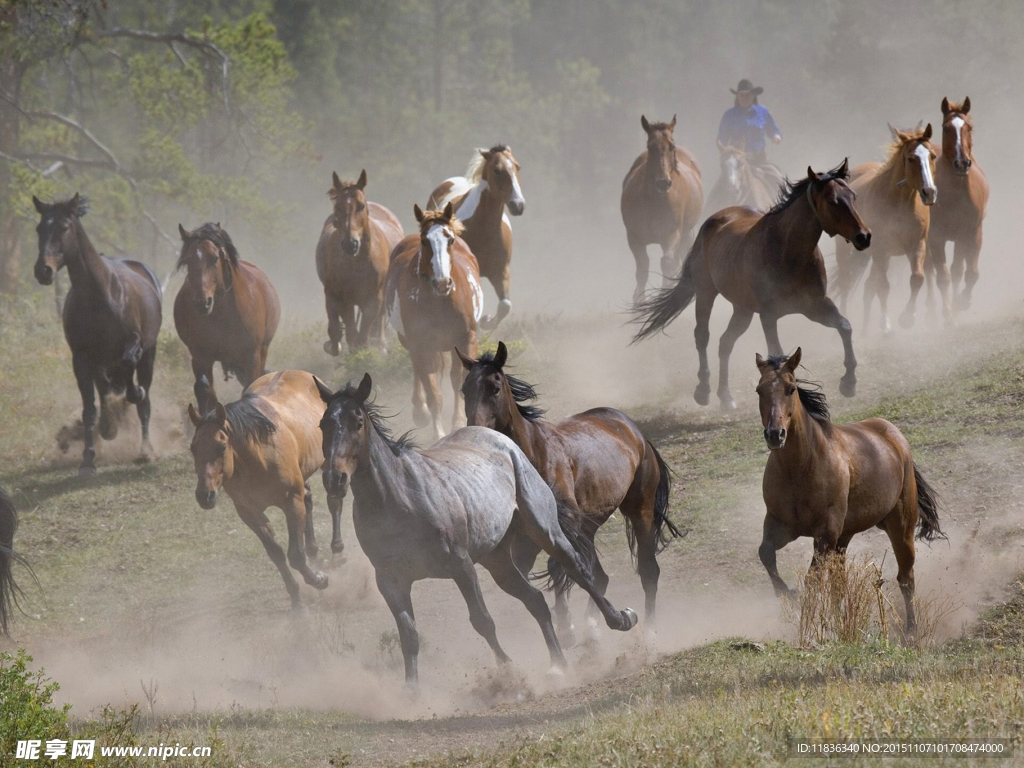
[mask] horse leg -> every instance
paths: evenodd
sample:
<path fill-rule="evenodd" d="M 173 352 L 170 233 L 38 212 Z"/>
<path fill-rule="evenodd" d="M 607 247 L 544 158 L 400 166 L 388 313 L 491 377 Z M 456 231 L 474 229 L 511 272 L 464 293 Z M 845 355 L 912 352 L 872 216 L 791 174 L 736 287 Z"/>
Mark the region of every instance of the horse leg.
<path fill-rule="evenodd" d="M 957 309 L 962 309 L 962 294 L 961 281 L 963 280 L 965 268 L 966 252 L 962 249 L 957 249 L 956 245 L 956 241 L 954 241 L 953 255 L 951 269 L 951 283 L 954 305 Z"/>
<path fill-rule="evenodd" d="M 729 365 L 730 357 L 737 339 L 748 329 L 753 317 L 753 312 L 734 306 L 734 311 L 727 328 L 720 339 L 719 348 L 719 361 L 720 365 L 718 395 L 722 409 L 727 411 L 736 410 L 736 405 L 729 390 Z"/>
<path fill-rule="evenodd" d="M 603 567 L 595 547 L 592 562 L 593 584 L 596 591 L 601 595 L 605 595 L 610 579 Z M 592 640 L 596 641 L 600 639 L 596 618 L 599 608 L 592 596 L 587 605 L 587 624 Z M 593 536 L 587 535 L 590 540 L 593 548 Z"/>
<path fill-rule="evenodd" d="M 141 452 L 139 460 L 144 462 L 152 460 L 154 452 L 150 439 L 151 398 L 150 391 L 153 377 L 156 352 L 156 345 L 144 352 L 138 365 L 137 372 L 139 387 L 143 393 L 142 399 L 136 404 L 137 414 L 141 424 L 142 440 Z"/>
<path fill-rule="evenodd" d="M 635 278 L 636 284 L 633 296 L 633 304 L 637 304 L 643 299 L 646 289 L 649 277 L 650 260 L 647 251 L 647 246 L 634 236 L 628 236 L 628 244 L 635 261 Z"/>
<path fill-rule="evenodd" d="M 710 370 L 707 357 L 707 348 L 710 340 L 709 321 L 717 293 L 713 288 L 707 291 L 698 290 L 695 307 L 696 325 L 694 331 L 695 343 L 699 358 L 698 383 L 694 393 L 694 399 L 700 405 L 705 406 L 709 404 L 710 398 Z"/>
<path fill-rule="evenodd" d="M 194 394 L 196 398 L 199 412 L 201 416 L 212 410 L 217 401 L 213 377 L 214 360 L 210 358 L 199 358 L 193 357 L 191 362 L 194 379 Z"/>
<path fill-rule="evenodd" d="M 777 551 L 798 537 L 769 513 L 764 519 L 762 541 L 758 551 L 759 557 L 770 578 L 777 597 L 787 596 L 794 597 L 796 592 L 792 591 L 778 573 L 776 555 Z"/>
<path fill-rule="evenodd" d="M 966 267 L 964 289 L 958 299 L 959 308 L 966 310 L 970 308 L 973 289 L 980 276 L 979 263 L 982 235 L 980 226 L 973 240 L 961 240 L 956 242 L 954 246 L 955 251 L 965 250 L 964 261 Z"/>
<path fill-rule="evenodd" d="M 376 570 L 376 581 L 378 589 L 395 618 L 404 660 L 406 685 L 412 688 L 418 687 L 418 663 L 419 641 L 411 598 L 411 582 Z"/>
<path fill-rule="evenodd" d="M 891 330 L 891 326 L 888 311 L 888 299 L 890 291 L 890 285 L 887 274 L 889 262 L 888 256 L 882 255 L 872 256 L 871 272 L 869 277 L 870 283 L 879 301 L 881 315 L 880 322 L 880 329 L 887 335 Z M 870 312 L 870 300 L 868 290 L 868 285 L 865 285 L 865 327 L 868 327 Z"/>
<path fill-rule="evenodd" d="M 455 561 L 452 565 L 452 576 L 460 590 L 468 606 L 472 626 L 487 642 L 500 665 L 511 661 L 498 642 L 494 622 L 488 611 L 484 602 L 474 564 L 467 553 L 463 552 L 455 555 Z"/>
<path fill-rule="evenodd" d="M 318 557 L 318 547 L 316 543 L 313 519 L 313 497 L 308 480 L 304 486 L 305 526 L 304 536 L 305 552 L 307 558 L 316 562 Z"/>
<path fill-rule="evenodd" d="M 341 322 L 341 300 L 325 288 L 325 305 L 328 322 L 328 339 L 323 346 L 324 351 L 333 356 L 340 355 L 343 328 Z"/>
<path fill-rule="evenodd" d="M 94 382 L 97 377 L 94 368 L 83 353 L 73 353 L 72 361 L 74 374 L 78 385 L 83 404 L 82 417 L 84 436 L 84 443 L 82 463 L 79 468 L 79 475 L 84 476 L 96 475 L 95 460 L 94 434 L 97 418 L 97 411 L 95 401 Z"/>
<path fill-rule="evenodd" d="M 94 382 L 99 400 L 99 415 L 98 428 L 101 439 L 108 441 L 112 440 L 117 436 L 119 429 L 118 416 L 111 408 L 110 392 L 111 388 L 110 383 L 102 374 Z"/>
<path fill-rule="evenodd" d="M 663 254 L 661 258 L 662 287 L 667 288 L 672 286 L 681 272 L 681 266 L 684 254 L 680 251 L 683 240 L 683 232 L 677 230 L 672 236 L 662 247 Z"/>
<path fill-rule="evenodd" d="M 497 585 L 509 595 L 521 601 L 540 626 L 550 657 L 553 668 L 559 670 L 567 666 L 567 662 L 560 646 L 552 621 L 551 613 L 542 592 L 533 586 L 518 567 L 514 559 L 512 548 L 517 537 L 511 531 L 499 546 L 480 562 L 488 570 Z"/>
<path fill-rule="evenodd" d="M 913 638 L 917 628 L 913 601 L 915 589 L 914 567 L 916 556 L 914 537 L 916 519 L 906 509 L 909 500 L 905 491 L 896 507 L 883 522 L 883 526 L 891 542 L 898 567 L 897 580 L 904 599 L 906 612 L 906 635 Z"/>
<path fill-rule="evenodd" d="M 446 435 L 441 425 L 441 415 L 443 404 L 442 396 L 438 381 L 438 377 L 443 369 L 443 357 L 441 353 L 434 353 L 429 356 L 429 366 L 426 374 L 423 378 L 423 383 L 426 405 L 430 415 L 430 420 L 433 426 L 433 438 L 435 442 Z"/>
<path fill-rule="evenodd" d="M 854 352 L 852 338 L 852 327 L 848 320 L 842 315 L 832 300 L 827 297 L 823 297 L 819 301 L 806 308 L 803 314 L 812 321 L 837 330 L 843 343 L 845 373 L 840 382 L 839 388 L 842 395 L 846 397 L 853 397 L 856 393 L 856 371 L 857 363 Z"/>
<path fill-rule="evenodd" d="M 498 298 L 498 307 L 494 316 L 484 315 L 479 322 L 479 327 L 488 330 L 493 330 L 510 312 L 512 304 L 510 298 L 510 264 L 506 262 L 498 274 L 492 274 L 480 275 L 486 277 L 492 285 Z"/>
<path fill-rule="evenodd" d="M 924 264 L 927 253 L 927 240 L 923 238 L 907 254 L 911 269 L 910 282 L 911 293 L 906 306 L 900 317 L 900 325 L 905 329 L 913 328 L 915 320 L 917 298 L 924 281 Z"/>
<path fill-rule="evenodd" d="M 454 431 L 466 425 L 466 418 L 462 392 L 462 388 L 466 375 L 466 371 L 453 352 L 445 356 L 450 358 L 450 368 L 449 373 L 453 394 L 453 409 L 452 430 Z M 477 357 L 477 345 L 474 333 L 459 348 L 467 350 L 466 354 L 473 358 Z"/>
<path fill-rule="evenodd" d="M 341 322 L 344 328 L 345 341 L 350 352 L 361 348 L 360 343 L 360 337 L 356 320 L 356 306 L 353 302 L 347 301 L 341 301 L 339 304 Z"/>
<path fill-rule="evenodd" d="M 270 559 L 279 570 L 290 598 L 293 609 L 298 609 L 300 605 L 298 584 L 288 567 L 285 552 L 276 540 L 270 523 L 263 510 L 244 507 L 235 502 L 236 511 L 245 524 L 256 534 Z"/>
<path fill-rule="evenodd" d="M 327 500 L 328 508 L 332 518 L 332 532 L 331 549 L 333 554 L 342 555 L 344 548 L 344 543 L 341 534 L 341 517 L 343 509 L 343 499 L 341 498 L 328 495 Z M 339 562 L 344 563 L 346 558 L 340 557 Z"/>
<path fill-rule="evenodd" d="M 362 309 L 362 314 L 359 329 L 359 342 L 363 349 L 372 345 L 379 348 L 383 348 L 383 326 L 382 322 L 383 314 L 383 298 L 382 291 L 379 291 L 365 303 Z"/>
<path fill-rule="evenodd" d="M 306 514 L 305 487 L 300 485 L 299 490 L 291 492 L 282 507 L 286 519 L 288 532 L 288 548 L 287 552 L 289 565 L 303 576 L 305 583 L 317 589 L 325 589 L 328 585 L 328 577 L 320 571 L 314 572 L 308 565 L 302 544 L 306 527 Z"/>
<path fill-rule="evenodd" d="M 951 278 L 946 256 L 945 240 L 939 236 L 930 235 L 929 244 L 929 262 L 935 272 L 935 279 L 941 299 L 943 316 L 947 327 L 953 325 L 955 317 L 950 295 L 950 288 Z"/>
<path fill-rule="evenodd" d="M 784 354 L 783 348 L 779 339 L 777 327 L 778 317 L 770 314 L 762 313 L 760 317 L 769 355 L 780 355 Z"/>

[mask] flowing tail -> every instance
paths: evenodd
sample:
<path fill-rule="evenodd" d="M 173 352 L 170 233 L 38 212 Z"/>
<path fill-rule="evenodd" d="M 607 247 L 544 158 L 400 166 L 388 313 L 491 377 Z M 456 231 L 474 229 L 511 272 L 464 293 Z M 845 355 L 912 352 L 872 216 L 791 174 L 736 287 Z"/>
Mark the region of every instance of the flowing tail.
<path fill-rule="evenodd" d="M 833 298 L 842 301 L 848 300 L 862 280 L 870 263 L 871 257 L 866 253 L 849 248 L 847 252 L 841 255 L 838 247 L 836 255 L 837 260 L 836 267 L 828 275 L 829 292 Z"/>
<path fill-rule="evenodd" d="M 919 469 L 915 466 L 914 470 L 918 496 L 918 507 L 919 515 L 917 539 L 929 542 L 939 539 L 946 539 L 947 537 L 940 528 L 938 513 L 938 503 L 937 494 L 920 473 Z"/>
<path fill-rule="evenodd" d="M 574 549 L 580 556 L 584 566 L 584 574 L 592 579 L 593 564 L 596 558 L 596 548 L 592 538 L 587 532 L 588 522 L 582 514 L 558 502 L 558 520 L 560 528 Z M 554 589 L 556 594 L 567 594 L 575 583 L 561 564 L 553 558 L 549 558 L 547 570 L 532 574 L 530 578 L 542 580 L 544 589 Z"/>
<path fill-rule="evenodd" d="M 34 574 L 24 558 L 13 550 L 13 541 L 18 525 L 18 517 L 12 501 L 0 487 L 0 634 L 9 637 L 9 624 L 12 608 L 19 607 L 19 598 L 23 597 L 23 593 L 13 577 L 12 566 L 16 561 L 27 569 L 34 580 Z"/>
<path fill-rule="evenodd" d="M 662 330 L 684 311 L 687 306 L 693 301 L 696 291 L 693 272 L 696 261 L 700 258 L 702 237 L 700 233 L 685 258 L 680 275 L 674 285 L 659 290 L 652 296 L 639 302 L 631 311 L 634 323 L 642 325 L 631 343 L 641 341 Z"/>
<path fill-rule="evenodd" d="M 671 485 L 671 470 L 655 447 L 648 440 L 647 447 L 653 452 L 660 474 L 659 481 L 655 494 L 654 522 L 657 541 L 657 549 L 655 553 L 659 554 L 676 538 L 683 538 L 689 533 L 689 529 L 679 530 L 668 517 L 669 501 Z M 632 560 L 635 568 L 637 566 L 636 535 L 633 519 L 624 516 L 626 523 L 626 534 Z"/>

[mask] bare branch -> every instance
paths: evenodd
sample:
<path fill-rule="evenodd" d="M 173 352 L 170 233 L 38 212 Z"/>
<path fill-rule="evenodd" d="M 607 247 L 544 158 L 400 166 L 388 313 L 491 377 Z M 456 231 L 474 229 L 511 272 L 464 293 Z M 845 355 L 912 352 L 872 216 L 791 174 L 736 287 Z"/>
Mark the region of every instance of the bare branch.
<path fill-rule="evenodd" d="M 46 119 L 53 120 L 73 129 L 92 144 L 92 146 L 105 156 L 115 171 L 120 171 L 121 166 L 117 159 L 109 149 L 85 127 L 74 119 L 58 113 L 47 111 L 37 111 L 21 110 L 22 114 L 29 118 L 36 119 Z"/>

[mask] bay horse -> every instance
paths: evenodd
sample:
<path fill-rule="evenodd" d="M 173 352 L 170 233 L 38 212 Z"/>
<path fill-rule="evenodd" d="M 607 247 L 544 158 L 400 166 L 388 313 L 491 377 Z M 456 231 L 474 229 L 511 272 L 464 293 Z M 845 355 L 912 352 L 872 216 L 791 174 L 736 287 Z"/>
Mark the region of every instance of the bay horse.
<path fill-rule="evenodd" d="M 472 626 L 488 643 L 500 664 L 511 661 L 498 642 L 492 619 L 483 600 L 475 564 L 484 565 L 501 589 L 521 601 L 540 625 L 554 668 L 566 666 L 544 595 L 530 583 L 513 560 L 513 542 L 524 537 L 561 563 L 570 576 L 594 598 L 610 628 L 626 632 L 638 622 L 632 609 L 616 610 L 594 585 L 588 561 L 572 544 L 562 526 L 569 522 L 559 516 L 551 490 L 514 441 L 495 431 L 479 427 L 463 427 L 427 450 L 417 450 L 403 437 L 394 439 L 379 411 L 370 399 L 373 381 L 367 373 L 357 388 L 349 385 L 334 393 L 318 382 L 326 408 L 321 424 L 324 456 L 323 482 L 330 496 L 344 497 L 350 484 L 353 494 L 353 522 L 359 543 L 375 569 L 377 586 L 396 620 L 405 664 L 406 684 L 417 685 L 419 643 L 411 594 L 412 583 L 426 578 L 454 579 L 468 605 Z"/>
<path fill-rule="evenodd" d="M 782 354 L 776 326 L 780 317 L 799 313 L 815 322 L 837 330 L 843 342 L 845 373 L 840 382 L 840 392 L 850 398 L 856 393 L 856 369 L 851 326 L 827 294 L 827 275 L 818 242 L 823 232 L 851 240 L 860 251 L 869 246 L 873 236 L 854 206 L 856 195 L 847 184 L 849 166 L 846 160 L 840 166 L 820 175 L 809 167 L 806 179 L 786 183 L 778 202 L 766 214 L 738 206 L 724 209 L 706 219 L 684 263 L 681 276 L 672 287 L 663 290 L 634 309 L 636 320 L 642 324 L 634 343 L 662 330 L 696 299 L 696 326 L 694 334 L 699 357 L 698 385 L 693 396 L 698 404 L 707 405 L 710 398 L 710 371 L 707 359 L 710 314 L 716 297 L 721 293 L 733 306 L 733 314 L 719 345 L 719 377 L 718 396 L 724 410 L 736 408 L 728 385 L 729 359 L 736 340 L 747 330 L 755 313 L 759 314 L 771 354 Z"/>
<path fill-rule="evenodd" d="M 13 549 L 14 538 L 19 524 L 17 513 L 13 501 L 0 486 L 0 634 L 9 638 L 9 626 L 12 610 L 17 607 L 22 592 L 13 576 L 13 565 L 17 563 L 26 569 L 34 581 L 35 575 L 24 558 Z"/>
<path fill-rule="evenodd" d="M 328 326 L 328 340 L 323 344 L 324 351 L 333 356 L 340 354 L 343 331 L 350 351 L 365 348 L 371 343 L 380 348 L 384 348 L 385 314 L 383 297 L 391 250 L 405 236 L 401 224 L 392 212 L 380 204 L 367 201 L 364 190 L 367 183 L 365 168 L 357 181 L 341 181 L 336 172 L 332 174 L 333 186 L 328 192 L 334 210 L 326 220 L 316 249 L 317 273 L 324 289 Z"/>
<path fill-rule="evenodd" d="M 109 258 L 98 253 L 85 233 L 81 220 L 88 210 L 87 201 L 76 193 L 71 199 L 48 204 L 33 196 L 33 203 L 41 218 L 37 228 L 39 251 L 33 274 L 41 285 L 50 285 L 59 270 L 66 265 L 71 283 L 62 312 L 64 333 L 72 354 L 72 366 L 83 404 L 82 416 L 84 447 L 79 475 L 96 475 L 94 433 L 97 423 L 95 392 L 100 394 L 99 432 L 102 439 L 111 440 L 117 435 L 118 422 L 107 401 L 110 395 L 124 393 L 128 403 L 135 404 L 142 429 L 142 460 L 151 460 L 153 452 L 149 437 L 151 406 L 150 391 L 154 370 L 157 338 L 162 319 L 162 293 L 159 281 L 151 269 L 138 261 Z"/>
<path fill-rule="evenodd" d="M 889 282 L 887 275 L 890 256 L 906 254 L 911 266 L 910 286 L 911 294 L 899 319 L 901 327 L 910 328 L 914 324 L 918 294 L 924 280 L 931 206 L 936 202 L 938 194 L 935 182 L 935 153 L 931 143 L 932 127 L 929 123 L 925 129 L 906 132 L 888 126 L 894 140 L 886 163 L 865 163 L 853 168 L 850 185 L 859 197 L 858 208 L 874 234 L 870 250 L 855 255 L 848 245 L 840 241 L 836 243 L 837 269 L 836 289 L 842 311 L 846 311 L 847 300 L 870 262 L 871 270 L 864 287 L 864 324 L 868 327 L 873 300 L 877 295 L 881 309 L 880 326 L 884 333 L 891 329 L 888 313 Z"/>
<path fill-rule="evenodd" d="M 497 326 L 511 311 L 510 288 L 510 266 L 513 244 L 511 223 L 506 211 L 513 216 L 521 216 L 526 208 L 519 178 L 520 166 L 508 145 L 500 144 L 487 149 L 477 149 L 468 167 L 465 177 L 452 177 L 441 183 L 431 194 L 426 206 L 426 211 L 442 211 L 450 201 L 464 228 L 463 238 L 478 261 L 480 274 L 491 282 L 499 301 L 495 316 L 481 317 L 480 326 L 490 330 Z"/>
<path fill-rule="evenodd" d="M 435 440 L 444 435 L 441 420 L 442 398 L 437 378 L 442 373 L 446 357 L 451 357 L 450 374 L 454 400 L 452 430 L 460 427 L 462 415 L 460 403 L 463 368 L 455 362 L 453 348 L 457 346 L 475 356 L 477 345 L 477 324 L 482 314 L 483 298 L 477 261 L 464 240 L 461 221 L 455 218 L 452 202 L 441 211 L 423 211 L 414 204 L 414 213 L 421 232 L 406 237 L 396 247 L 392 255 L 386 282 L 386 300 L 391 323 L 412 360 L 414 379 L 412 399 L 415 424 L 422 428 L 431 423 Z"/>
<path fill-rule="evenodd" d="M 720 140 L 717 144 L 720 158 L 720 175 L 708 199 L 707 211 L 713 212 L 729 206 L 743 206 L 762 211 L 771 207 L 777 197 L 776 185 L 767 180 L 763 171 L 752 164 L 743 148 L 724 145 Z"/>
<path fill-rule="evenodd" d="M 314 375 L 301 371 L 286 371 L 262 375 L 246 389 L 240 400 L 225 405 L 215 402 L 212 410 L 201 415 L 190 402 L 187 413 L 196 429 L 190 445 L 197 479 L 195 497 L 202 510 L 214 509 L 221 489 L 231 498 L 238 516 L 255 533 L 281 574 L 293 608 L 300 608 L 299 587 L 289 567 L 299 572 L 306 583 L 321 591 L 328 586 L 328 576 L 311 568 L 306 560 L 318 557 L 313 522 L 313 501 L 307 480 L 323 466 L 319 425 L 324 409 Z M 274 506 L 284 511 L 288 534 L 287 555 L 277 542 L 265 511 Z M 342 501 L 329 498 L 328 502 L 335 525 L 332 550 L 339 553 L 344 550 L 337 524 Z"/>
<path fill-rule="evenodd" d="M 468 424 L 491 428 L 513 439 L 552 490 L 560 510 L 579 520 L 592 549 L 596 532 L 618 508 L 627 524 L 627 541 L 645 593 L 645 623 L 653 628 L 660 570 L 656 556 L 674 538 L 683 535 L 668 517 L 671 482 L 669 469 L 653 444 L 645 438 L 637 424 L 625 414 L 612 408 L 595 408 L 553 423 L 543 419 L 543 410 L 529 402 L 537 398 L 534 387 L 505 370 L 508 352 L 504 343 L 499 341 L 496 353 L 486 353 L 475 360 L 457 351 L 467 374 L 463 389 Z M 513 550 L 520 572 L 529 573 L 541 548 L 527 539 Z M 556 612 L 561 631 L 571 629 L 564 589 L 556 589 Z M 604 595 L 609 580 L 596 555 L 593 559 L 594 587 Z M 569 586 L 565 579 L 558 576 L 558 562 L 551 563 L 555 583 Z"/>
<path fill-rule="evenodd" d="M 796 376 L 802 353 L 800 347 L 790 356 L 755 357 L 760 376 L 757 390 L 765 440 L 771 452 L 764 471 L 763 494 L 766 510 L 759 556 L 779 597 L 791 592 L 777 572 L 776 552 L 795 539 L 803 536 L 814 538 L 813 568 L 819 567 L 822 555 L 832 552 L 844 553 L 853 536 L 874 527 L 887 532 L 898 566 L 897 580 L 905 601 L 907 635 L 912 635 L 916 628 L 913 600 L 914 590 L 915 536 L 928 542 L 945 537 L 939 523 L 936 495 L 914 462 L 908 442 L 898 428 L 884 419 L 872 418 L 843 425 L 831 423 L 824 393 L 806 387 Z"/>
<path fill-rule="evenodd" d="M 969 96 L 960 104 L 952 104 L 944 97 L 941 106 L 943 115 L 941 152 L 936 165 L 936 183 L 942 190 L 942 199 L 932 207 L 928 238 L 929 262 L 936 270 L 936 280 L 942 297 L 944 317 L 951 322 L 955 304 L 958 309 L 969 309 L 972 290 L 979 277 L 978 263 L 982 239 L 982 225 L 989 196 L 989 187 L 986 176 L 973 155 L 972 123 L 969 114 L 971 105 Z M 954 244 L 952 276 L 946 262 L 945 246 L 949 240 Z M 949 296 L 951 281 L 954 297 Z M 962 291 L 959 286 L 962 277 L 964 281 Z"/>
<path fill-rule="evenodd" d="M 693 240 L 693 231 L 699 222 L 703 203 L 703 189 L 700 169 L 693 155 L 674 142 L 675 114 L 669 123 L 651 123 L 642 114 L 641 125 L 647 136 L 647 148 L 637 157 L 623 182 L 620 207 L 629 246 L 636 264 L 634 302 L 642 298 L 647 286 L 650 262 L 647 252 L 648 245 L 657 244 L 662 249 L 661 270 L 665 284 L 677 275 L 683 254 Z"/>
<path fill-rule="evenodd" d="M 227 231 L 214 223 L 206 223 L 190 232 L 179 223 L 179 233 L 183 243 L 176 268 L 186 270 L 186 278 L 175 299 L 173 311 L 177 333 L 190 352 L 195 394 L 200 413 L 207 413 L 217 399 L 213 384 L 213 365 L 220 362 L 226 378 L 233 373 L 244 389 L 265 373 L 268 350 L 280 320 L 280 304 L 277 292 L 267 275 L 254 264 L 241 259 Z"/>

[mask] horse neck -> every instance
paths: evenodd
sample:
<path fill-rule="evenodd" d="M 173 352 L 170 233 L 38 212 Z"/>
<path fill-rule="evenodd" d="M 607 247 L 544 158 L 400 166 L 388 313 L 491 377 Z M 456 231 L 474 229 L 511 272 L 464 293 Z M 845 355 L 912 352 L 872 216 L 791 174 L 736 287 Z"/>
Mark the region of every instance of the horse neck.
<path fill-rule="evenodd" d="M 532 421 L 522 415 L 506 385 L 506 397 L 509 403 L 509 422 L 505 429 L 499 430 L 511 439 L 521 448 L 533 464 L 541 452 L 546 441 L 546 431 L 542 422 Z"/>
<path fill-rule="evenodd" d="M 902 161 L 902 152 L 898 157 L 894 158 L 895 162 L 887 162 L 869 183 L 884 194 L 894 201 L 913 204 L 918 191 L 908 183 L 902 186 L 898 185 L 905 177 L 901 169 Z"/>
<path fill-rule="evenodd" d="M 469 218 L 461 220 L 467 231 L 499 227 L 504 209 L 504 203 L 491 193 L 489 185 L 485 179 L 481 179 L 477 184 L 482 185 L 479 202 L 472 214 Z"/>
<path fill-rule="evenodd" d="M 776 215 L 778 226 L 781 231 L 784 244 L 784 256 L 797 256 L 807 259 L 813 255 L 823 231 L 822 227 L 805 192 Z M 765 218 L 773 217 L 773 214 L 766 214 Z"/>
<path fill-rule="evenodd" d="M 372 425 L 368 426 L 369 437 L 365 457 L 361 457 L 358 469 L 353 474 L 351 483 L 354 494 L 371 503 L 375 508 L 386 509 L 384 503 L 387 499 L 402 495 L 392 492 L 402 473 L 403 457 L 395 455 Z M 408 456 L 417 455 L 412 451 L 408 451 Z"/>
<path fill-rule="evenodd" d="M 797 472 L 806 472 L 823 451 L 822 446 L 825 436 L 822 426 L 805 409 L 797 397 L 789 432 L 784 447 L 777 452 L 784 465 Z"/>
<path fill-rule="evenodd" d="M 85 232 L 80 221 L 76 219 L 74 224 L 76 234 L 77 246 L 74 253 L 68 253 L 65 261 L 72 284 L 82 290 L 93 290 L 108 295 L 112 273 L 106 261 L 96 250 Z"/>

